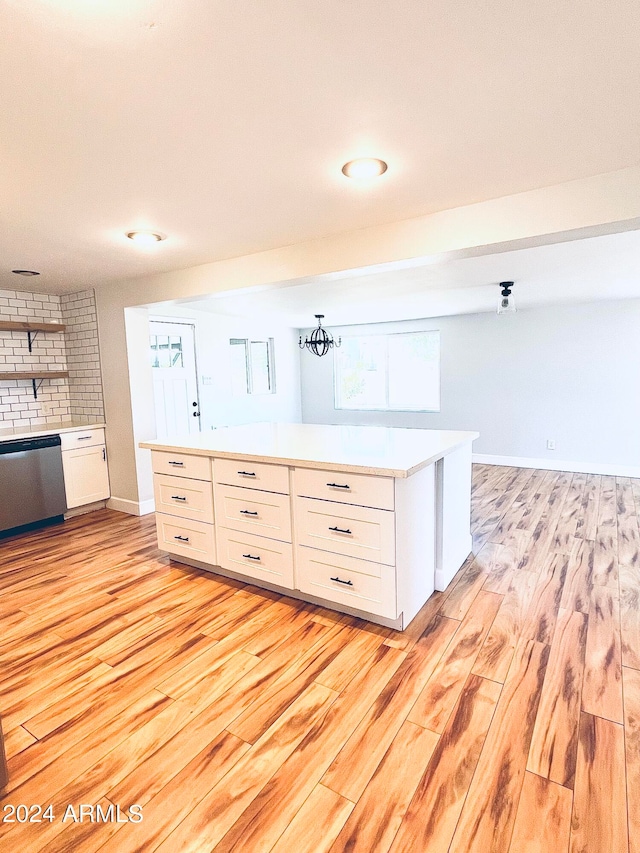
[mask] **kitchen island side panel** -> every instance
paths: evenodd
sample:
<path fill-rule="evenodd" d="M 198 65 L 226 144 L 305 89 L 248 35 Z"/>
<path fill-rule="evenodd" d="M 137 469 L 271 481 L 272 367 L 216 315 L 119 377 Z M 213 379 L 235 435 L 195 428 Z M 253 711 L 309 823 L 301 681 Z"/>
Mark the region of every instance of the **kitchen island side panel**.
<path fill-rule="evenodd" d="M 398 611 L 402 614 L 403 627 L 406 627 L 434 591 L 436 559 L 436 524 L 437 516 L 435 478 L 435 463 L 409 476 L 408 478 L 395 478 L 396 558 Z"/>
<path fill-rule="evenodd" d="M 435 590 L 444 591 L 472 551 L 471 518 L 472 450 L 470 442 L 447 455 L 436 463 L 436 547 Z"/>

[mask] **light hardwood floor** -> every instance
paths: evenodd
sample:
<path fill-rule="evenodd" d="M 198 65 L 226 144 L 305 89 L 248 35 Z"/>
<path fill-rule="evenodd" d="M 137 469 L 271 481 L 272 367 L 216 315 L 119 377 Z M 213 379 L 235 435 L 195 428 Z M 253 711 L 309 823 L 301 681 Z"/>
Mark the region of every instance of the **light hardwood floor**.
<path fill-rule="evenodd" d="M 0 805 L 53 805 L 54 822 L 0 824 L 1 853 L 55 851 L 298 853 L 566 853 L 640 853 L 640 480 L 475 465 L 473 500 L 474 552 L 446 592 L 434 595 L 403 635 L 172 563 L 155 549 L 154 521 L 103 511 L 68 521 L 64 526 L 0 542 L 0 706 L 9 760 L 9 784 Z M 62 822 L 65 806 L 142 804 L 143 822 Z"/>

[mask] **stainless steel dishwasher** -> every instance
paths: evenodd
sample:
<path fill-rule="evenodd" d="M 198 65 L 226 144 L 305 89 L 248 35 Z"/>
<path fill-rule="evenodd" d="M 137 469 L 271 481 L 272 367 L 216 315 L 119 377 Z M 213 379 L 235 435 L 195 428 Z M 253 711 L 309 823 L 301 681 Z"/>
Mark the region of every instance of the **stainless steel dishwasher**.
<path fill-rule="evenodd" d="M 60 436 L 54 435 L 34 439 L 0 442 L 0 536 L 7 536 L 7 531 L 18 532 L 22 528 L 61 521 L 67 508 L 65 495 Z"/>

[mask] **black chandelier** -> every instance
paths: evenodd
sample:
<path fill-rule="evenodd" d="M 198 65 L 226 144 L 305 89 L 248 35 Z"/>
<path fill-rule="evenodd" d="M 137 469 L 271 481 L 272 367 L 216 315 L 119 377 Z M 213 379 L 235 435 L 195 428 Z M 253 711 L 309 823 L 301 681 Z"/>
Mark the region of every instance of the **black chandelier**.
<path fill-rule="evenodd" d="M 299 347 L 302 349 L 306 348 L 319 357 L 324 356 L 333 347 L 339 347 L 341 344 L 341 336 L 336 342 L 331 334 L 326 331 L 322 326 L 321 321 L 325 315 L 314 315 L 318 321 L 318 326 L 311 333 L 309 337 L 305 337 L 304 343 L 301 335 L 299 341 Z"/>

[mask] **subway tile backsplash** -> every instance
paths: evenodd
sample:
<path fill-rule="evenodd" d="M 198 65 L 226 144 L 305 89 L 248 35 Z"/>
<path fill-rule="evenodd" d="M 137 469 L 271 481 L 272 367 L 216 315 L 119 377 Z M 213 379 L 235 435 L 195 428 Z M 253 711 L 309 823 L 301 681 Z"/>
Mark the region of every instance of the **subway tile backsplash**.
<path fill-rule="evenodd" d="M 70 399 L 70 413 L 72 417 L 84 416 L 98 420 L 104 417 L 101 374 L 98 341 L 97 319 L 94 292 L 90 291 L 66 294 L 60 297 L 62 314 L 62 320 L 67 326 L 64 336 L 68 369 L 70 373 L 69 381 Z"/>
<path fill-rule="evenodd" d="M 42 426 L 55 422 L 71 422 L 74 418 L 83 417 L 100 420 L 104 415 L 94 292 L 92 290 L 60 296 L 22 291 L 0 290 L 0 320 L 19 321 L 40 321 L 64 323 L 67 327 L 64 333 L 38 333 L 29 354 L 26 332 L 0 330 L 0 372 L 51 370 L 69 370 L 69 379 L 45 379 L 40 386 L 37 399 L 34 399 L 31 380 L 0 380 L 0 424 L 5 427 Z"/>

